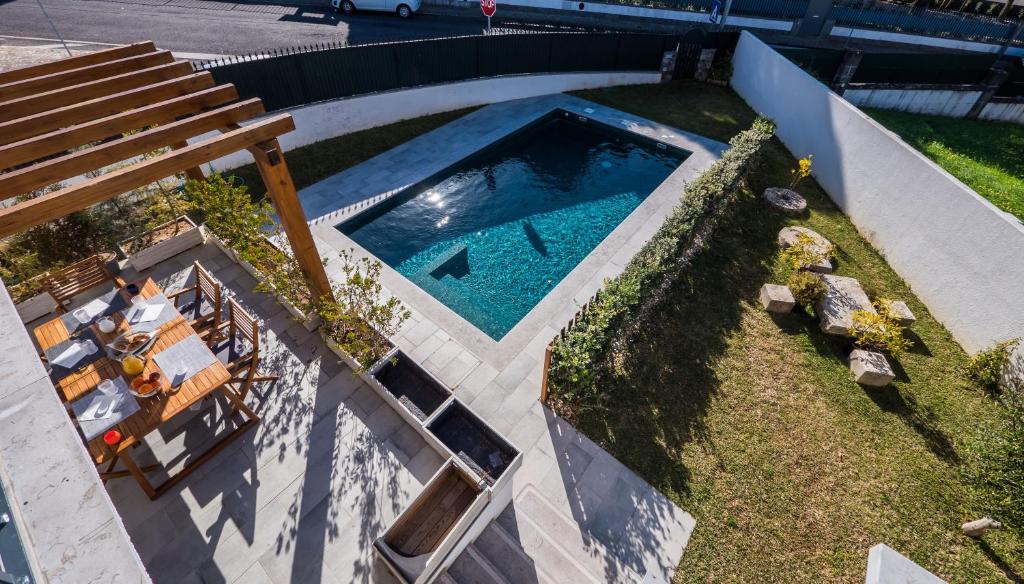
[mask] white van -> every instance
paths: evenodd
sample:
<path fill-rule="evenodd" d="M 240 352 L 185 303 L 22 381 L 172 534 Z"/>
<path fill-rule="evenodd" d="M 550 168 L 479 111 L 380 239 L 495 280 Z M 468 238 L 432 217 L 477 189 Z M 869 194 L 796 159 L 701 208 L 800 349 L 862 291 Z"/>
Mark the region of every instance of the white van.
<path fill-rule="evenodd" d="M 346 14 L 351 14 L 358 10 L 394 12 L 401 18 L 408 18 L 421 7 L 422 0 L 331 0 L 332 6 L 339 11 Z"/>

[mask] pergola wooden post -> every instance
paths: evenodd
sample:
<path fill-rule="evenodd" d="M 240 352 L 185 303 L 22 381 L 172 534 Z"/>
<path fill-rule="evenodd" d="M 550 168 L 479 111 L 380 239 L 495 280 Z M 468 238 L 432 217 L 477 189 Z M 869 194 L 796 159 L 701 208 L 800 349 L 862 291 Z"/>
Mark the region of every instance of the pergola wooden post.
<path fill-rule="evenodd" d="M 233 85 L 216 86 L 209 72 L 194 73 L 187 62 L 175 62 L 169 52 L 159 50 L 149 41 L 16 70 L 0 73 L 0 202 L 122 161 L 135 161 L 126 166 L 30 200 L 0 208 L 0 239 L 112 198 L 130 190 L 182 172 L 192 179 L 204 179 L 201 165 L 240 150 L 247 150 L 253 155 L 293 251 L 315 298 L 334 297 L 307 223 L 277 137 L 294 129 L 294 120 L 287 114 L 255 119 L 265 111 L 259 98 L 240 101 Z M 171 151 L 143 160 L 138 156 L 167 146 Z M 189 139 L 217 130 L 218 136 L 190 143 Z"/>

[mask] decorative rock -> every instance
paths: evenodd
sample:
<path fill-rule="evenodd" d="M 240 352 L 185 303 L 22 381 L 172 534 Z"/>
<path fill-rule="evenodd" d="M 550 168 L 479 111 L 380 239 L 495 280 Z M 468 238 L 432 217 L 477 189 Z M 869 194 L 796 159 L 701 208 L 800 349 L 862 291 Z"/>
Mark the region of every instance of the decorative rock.
<path fill-rule="evenodd" d="M 882 387 L 887 385 L 895 379 L 895 374 L 885 356 L 880 353 L 859 349 L 850 352 L 849 367 L 854 376 L 855 380 L 858 384 L 874 387 Z"/>
<path fill-rule="evenodd" d="M 762 305 L 769 312 L 777 314 L 784 314 L 792 311 L 796 304 L 796 302 L 789 288 L 783 285 L 770 284 L 766 284 L 761 287 L 759 298 Z"/>
<path fill-rule="evenodd" d="M 819 317 L 821 329 L 826 333 L 843 336 L 850 337 L 849 329 L 853 324 L 851 313 L 856 310 L 864 310 L 872 313 L 876 312 L 868 297 L 856 279 L 828 274 L 824 274 L 820 277 L 826 285 L 827 291 L 815 305 L 815 310 Z"/>
<path fill-rule="evenodd" d="M 813 240 L 813 245 L 809 246 L 815 251 L 825 256 L 831 253 L 834 247 L 830 241 L 818 233 L 808 228 L 800 226 L 789 226 L 781 229 L 777 236 L 777 242 L 781 247 L 786 248 L 796 243 L 802 235 Z"/>
<path fill-rule="evenodd" d="M 787 213 L 796 214 L 802 213 L 806 209 L 807 205 L 806 200 L 796 192 L 790 189 L 774 187 L 764 190 L 763 196 L 768 203 L 777 209 Z"/>
<path fill-rule="evenodd" d="M 889 314 L 896 319 L 899 324 L 904 327 L 908 327 L 916 322 L 916 318 L 912 312 L 904 301 L 891 301 L 889 304 Z"/>
<path fill-rule="evenodd" d="M 991 529 L 1001 529 L 1003 524 L 987 516 L 980 519 L 964 523 L 961 527 L 963 533 L 970 537 L 981 537 L 986 530 Z"/>
<path fill-rule="evenodd" d="M 833 267 L 830 261 L 826 259 L 821 259 L 821 260 L 812 264 L 805 264 L 801 267 L 806 270 L 822 274 L 831 274 L 833 270 Z"/>

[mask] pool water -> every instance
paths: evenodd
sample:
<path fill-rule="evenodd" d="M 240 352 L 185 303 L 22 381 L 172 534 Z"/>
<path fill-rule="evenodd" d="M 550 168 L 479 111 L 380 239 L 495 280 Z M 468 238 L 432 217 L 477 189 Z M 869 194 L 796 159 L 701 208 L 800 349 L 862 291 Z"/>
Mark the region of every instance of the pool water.
<path fill-rule="evenodd" d="M 564 112 L 558 111 L 478 152 L 450 168 L 338 226 L 343 233 L 497 341 L 502 338 L 660 184 L 689 155 L 685 151 L 656 144 L 591 121 L 580 121 Z"/>

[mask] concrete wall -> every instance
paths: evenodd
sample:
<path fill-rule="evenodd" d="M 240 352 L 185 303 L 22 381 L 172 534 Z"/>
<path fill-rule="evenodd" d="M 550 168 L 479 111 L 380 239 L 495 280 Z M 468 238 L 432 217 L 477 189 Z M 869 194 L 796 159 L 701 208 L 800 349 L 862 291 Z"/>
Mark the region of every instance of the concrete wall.
<path fill-rule="evenodd" d="M 734 57 L 733 87 L 756 111 L 777 121 L 779 137 L 791 152 L 801 155 L 814 153 L 814 177 L 865 236 L 911 286 L 922 301 L 968 351 L 975 352 L 1000 340 L 1024 334 L 1024 225 L 1004 213 L 779 54 L 752 35 L 744 31 Z"/>
<path fill-rule="evenodd" d="M 88 582 L 150 582 L 148 577 L 100 480 L 97 471 L 55 390 L 17 313 L 6 289 L 0 281 L 0 476 L 31 564 L 37 572 L 37 582 L 77 584 Z"/>
<path fill-rule="evenodd" d="M 660 72 L 588 72 L 582 73 L 521 75 L 506 76 L 387 92 L 317 103 L 288 110 L 295 118 L 296 130 L 280 138 L 280 142 L 285 151 L 331 138 L 404 120 L 468 107 L 570 91 L 621 85 L 651 84 L 660 82 Z M 214 162 L 212 167 L 222 170 L 238 167 L 254 161 L 248 152 L 239 152 Z M 190 140 L 194 142 L 216 134 L 212 133 Z"/>
<path fill-rule="evenodd" d="M 1001 49 L 1000 45 L 949 38 L 944 38 L 871 29 L 854 28 L 843 26 L 834 26 L 829 34 L 834 37 L 864 39 L 935 47 L 974 52 L 996 53 Z M 1007 54 L 1011 55 L 1024 56 L 1024 48 L 1014 47 L 1008 50 Z"/>
<path fill-rule="evenodd" d="M 1020 124 L 1024 124 L 1024 100 L 1017 102 L 991 102 L 985 105 L 979 117 L 983 119 L 1010 122 Z"/>
<path fill-rule="evenodd" d="M 982 90 L 920 89 L 900 88 L 896 89 L 862 88 L 849 86 L 843 94 L 843 98 L 856 106 L 955 117 L 964 117 L 982 94 Z"/>

